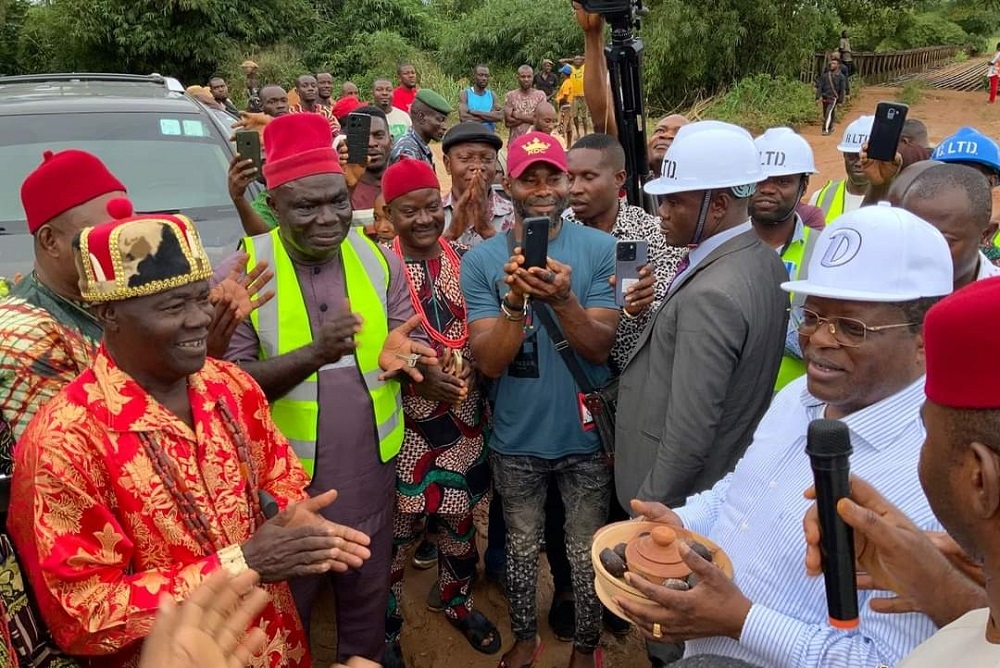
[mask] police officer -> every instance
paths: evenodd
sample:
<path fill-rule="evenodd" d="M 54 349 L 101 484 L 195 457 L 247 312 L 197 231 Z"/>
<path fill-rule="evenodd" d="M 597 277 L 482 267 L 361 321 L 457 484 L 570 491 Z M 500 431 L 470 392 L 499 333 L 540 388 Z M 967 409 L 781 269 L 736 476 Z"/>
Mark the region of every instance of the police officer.
<path fill-rule="evenodd" d="M 844 213 L 861 208 L 869 183 L 861 164 L 860 153 L 863 145 L 867 143 L 874 121 L 874 116 L 863 116 L 847 125 L 841 143 L 836 147 L 843 155 L 846 175 L 846 179 L 828 182 L 811 197 L 810 204 L 817 206 L 823 211 L 827 224 Z"/>
<path fill-rule="evenodd" d="M 788 272 L 789 280 L 805 279 L 805 271 L 817 234 L 813 234 L 796 211 L 796 207 L 808 186 L 810 176 L 816 172 L 813 152 L 808 142 L 789 127 L 770 128 L 754 140 L 760 159 L 764 180 L 759 183 L 749 202 L 751 222 L 759 237 L 778 252 Z M 774 388 L 776 392 L 788 383 L 805 373 L 805 366 L 797 352 L 785 351 Z"/>

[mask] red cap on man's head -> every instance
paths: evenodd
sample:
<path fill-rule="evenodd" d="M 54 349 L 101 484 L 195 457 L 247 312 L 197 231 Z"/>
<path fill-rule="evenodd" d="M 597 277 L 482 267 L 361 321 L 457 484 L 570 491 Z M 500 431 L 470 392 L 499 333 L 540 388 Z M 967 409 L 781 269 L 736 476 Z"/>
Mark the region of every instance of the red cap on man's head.
<path fill-rule="evenodd" d="M 278 116 L 265 127 L 263 134 L 266 156 L 263 171 L 267 187 L 272 189 L 291 181 L 322 173 L 343 174 L 338 155 L 332 145 L 329 122 L 323 115 L 311 113 L 301 113 Z"/>
<path fill-rule="evenodd" d="M 514 140 L 508 147 L 507 163 L 509 174 L 512 178 L 519 178 L 528 167 L 538 162 L 544 162 L 564 172 L 568 170 L 566 153 L 561 143 L 549 134 L 534 131 L 523 135 Z"/>
<path fill-rule="evenodd" d="M 942 406 L 960 409 L 1000 409 L 1000 385 L 997 381 L 992 365 L 988 362 L 1000 347 L 1000 276 L 975 282 L 945 298 L 930 309 L 926 316 L 923 331 L 925 345 L 926 371 L 925 394 L 930 401 Z"/>
<path fill-rule="evenodd" d="M 58 215 L 107 193 L 126 190 L 125 186 L 113 175 L 99 158 L 85 151 L 72 149 L 55 153 L 45 150 L 42 163 L 26 177 L 21 187 L 21 200 L 26 216 L 28 230 L 32 234 Z"/>
<path fill-rule="evenodd" d="M 420 189 L 429 189 L 440 190 L 440 184 L 431 166 L 425 162 L 405 156 L 385 170 L 382 179 L 382 196 L 387 205 L 401 196 Z"/>

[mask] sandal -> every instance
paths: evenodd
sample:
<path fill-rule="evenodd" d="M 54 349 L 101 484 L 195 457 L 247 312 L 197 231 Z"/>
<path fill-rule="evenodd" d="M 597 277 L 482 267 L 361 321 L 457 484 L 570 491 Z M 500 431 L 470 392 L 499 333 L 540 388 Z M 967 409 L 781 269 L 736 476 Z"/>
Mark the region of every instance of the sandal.
<path fill-rule="evenodd" d="M 452 625 L 461 631 L 469 642 L 473 649 L 485 654 L 495 654 L 501 649 L 502 641 L 499 631 L 491 621 L 478 611 L 472 611 L 463 619 L 459 621 L 451 621 Z M 485 640 L 489 640 L 488 644 L 484 644 Z"/>
<path fill-rule="evenodd" d="M 540 637 L 536 639 L 536 647 L 528 663 L 521 666 L 518 668 L 532 668 L 538 660 L 544 649 L 544 645 Z M 515 668 L 509 665 L 502 658 L 498 665 L 498 668 Z"/>
<path fill-rule="evenodd" d="M 594 650 L 593 654 L 594 664 L 595 668 L 603 668 L 603 654 L 602 649 L 599 647 Z M 571 658 L 573 656 L 571 653 Z"/>

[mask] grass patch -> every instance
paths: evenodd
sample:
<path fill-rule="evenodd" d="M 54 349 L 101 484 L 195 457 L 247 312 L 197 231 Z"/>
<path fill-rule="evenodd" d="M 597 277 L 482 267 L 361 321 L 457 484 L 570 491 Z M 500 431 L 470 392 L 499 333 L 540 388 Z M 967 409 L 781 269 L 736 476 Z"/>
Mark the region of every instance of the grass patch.
<path fill-rule="evenodd" d="M 700 118 L 720 120 L 740 125 L 755 134 L 771 127 L 785 126 L 797 129 L 803 126 L 818 123 L 820 115 L 813 86 L 790 78 L 759 74 L 741 80 L 725 93 L 712 99 L 698 114 Z"/>
<path fill-rule="evenodd" d="M 909 106 L 913 106 L 921 101 L 924 93 L 924 87 L 922 82 L 918 80 L 910 80 L 905 83 L 897 96 L 898 101 Z"/>

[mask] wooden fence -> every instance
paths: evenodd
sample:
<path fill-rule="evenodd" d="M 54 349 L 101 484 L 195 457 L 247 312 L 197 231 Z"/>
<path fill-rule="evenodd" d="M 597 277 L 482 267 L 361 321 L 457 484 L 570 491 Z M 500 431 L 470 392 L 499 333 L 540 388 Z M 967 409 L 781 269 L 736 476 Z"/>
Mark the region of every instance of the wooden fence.
<path fill-rule="evenodd" d="M 958 46 L 939 46 L 888 52 L 852 52 L 852 76 L 860 76 L 867 84 L 881 84 L 905 74 L 925 71 L 935 66 L 943 64 L 957 54 L 963 48 Z M 815 52 L 812 62 L 803 68 L 801 80 L 810 83 L 816 80 L 819 74 L 827 68 L 828 52 Z"/>

